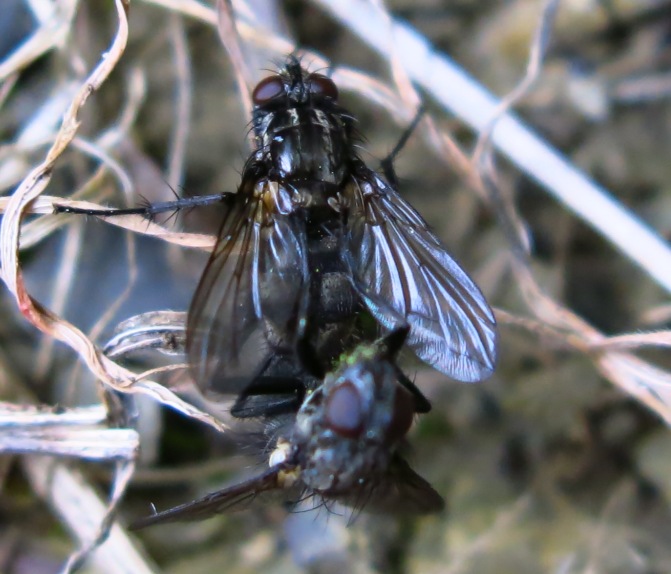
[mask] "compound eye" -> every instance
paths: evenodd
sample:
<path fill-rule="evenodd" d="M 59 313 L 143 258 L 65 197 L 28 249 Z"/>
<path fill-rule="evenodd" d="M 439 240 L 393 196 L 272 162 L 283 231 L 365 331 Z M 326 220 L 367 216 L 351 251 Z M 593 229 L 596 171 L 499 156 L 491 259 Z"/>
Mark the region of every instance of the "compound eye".
<path fill-rule="evenodd" d="M 355 386 L 349 382 L 345 382 L 333 390 L 325 405 L 325 414 L 328 425 L 331 430 L 342 436 L 350 438 L 357 438 L 361 433 L 363 429 L 364 417 L 363 407 L 361 398 Z"/>
<path fill-rule="evenodd" d="M 275 75 L 266 78 L 260 81 L 255 88 L 252 94 L 253 104 L 262 105 L 275 98 L 285 93 L 284 83 L 279 75 Z"/>
<path fill-rule="evenodd" d="M 320 74 L 314 73 L 309 75 L 310 89 L 311 94 L 331 98 L 329 99 L 338 100 L 338 90 L 334 82 L 329 78 Z"/>
<path fill-rule="evenodd" d="M 415 401 L 413 395 L 403 386 L 397 384 L 394 400 L 394 406 L 391 420 L 386 431 L 386 439 L 389 444 L 394 444 L 402 439 L 408 432 L 413 422 L 415 411 Z"/>

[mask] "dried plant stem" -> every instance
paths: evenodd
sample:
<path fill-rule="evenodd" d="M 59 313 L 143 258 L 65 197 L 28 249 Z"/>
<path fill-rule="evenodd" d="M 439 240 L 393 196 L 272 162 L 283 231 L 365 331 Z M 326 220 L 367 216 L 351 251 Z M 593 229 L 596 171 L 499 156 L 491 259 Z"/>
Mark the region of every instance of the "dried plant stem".
<path fill-rule="evenodd" d="M 78 540 L 83 549 L 72 557 L 62 572 L 74 572 L 81 564 L 81 560 L 90 553 L 89 558 L 95 572 L 107 574 L 118 574 L 132 572 L 136 574 L 147 574 L 155 571 L 135 548 L 122 528 L 118 525 L 111 526 L 106 543 L 90 551 L 97 540 L 90 535 L 108 518 L 110 508 L 104 504 L 79 472 L 68 468 L 61 463 L 45 464 L 46 460 L 42 457 L 26 457 L 23 461 L 23 467 L 37 491 L 45 498 Z M 112 497 L 112 503 L 116 504 L 119 499 L 119 488 L 124 488 L 130 477 L 132 470 L 115 483 L 115 493 Z"/>
<path fill-rule="evenodd" d="M 492 136 L 495 146 L 521 169 L 612 243 L 668 291 L 671 292 L 671 249 L 665 241 L 603 188 L 591 180 L 511 113 L 501 117 Z M 439 102 L 478 132 L 486 128 L 497 112 L 499 100 L 446 56 L 434 50 L 430 44 L 412 28 L 398 21 L 389 21 L 367 0 L 318 0 L 319 3 L 384 57 L 398 56 L 411 78 Z"/>

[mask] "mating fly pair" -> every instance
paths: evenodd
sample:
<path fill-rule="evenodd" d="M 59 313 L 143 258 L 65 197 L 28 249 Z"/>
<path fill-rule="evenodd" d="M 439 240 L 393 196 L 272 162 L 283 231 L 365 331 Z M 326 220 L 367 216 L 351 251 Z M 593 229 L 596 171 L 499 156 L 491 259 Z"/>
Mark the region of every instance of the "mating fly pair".
<path fill-rule="evenodd" d="M 187 354 L 193 378 L 206 393 L 237 397 L 231 413 L 238 418 L 263 418 L 273 430 L 271 468 L 261 475 L 202 500 L 148 519 L 149 523 L 206 515 L 227 508 L 243 494 L 284 487 L 293 482 L 327 498 L 371 499 L 369 487 L 396 492 L 395 503 L 425 497 L 432 504 L 415 503 L 411 511 L 427 512 L 438 495 L 394 453 L 397 445 L 409 428 L 408 413 L 429 411 L 428 402 L 396 365 L 396 355 L 403 344 L 429 365 L 456 380 L 475 383 L 493 372 L 496 352 L 495 317 L 478 288 L 450 256 L 419 214 L 396 192 L 391 162 L 387 162 L 386 181 L 357 157 L 355 119 L 338 104 L 338 91 L 331 78 L 304 70 L 296 57 L 289 56 L 281 71 L 261 81 L 253 91 L 253 125 L 257 147 L 245 165 L 238 192 L 137 209 L 84 211 L 96 215 L 139 213 L 147 215 L 215 201 L 223 201 L 228 209 L 214 248 L 194 296 L 187 318 Z M 339 458 L 332 449 L 353 439 L 361 443 L 363 455 L 377 461 L 348 469 L 329 465 Z M 309 479 L 308 467 L 323 463 L 332 471 L 313 472 L 319 479 Z M 417 490 L 417 496 L 400 496 L 403 484 Z M 375 414 L 379 408 L 389 411 L 383 421 Z M 368 444 L 362 438 L 370 435 L 379 439 Z M 309 447 L 311 434 L 319 447 Z"/>

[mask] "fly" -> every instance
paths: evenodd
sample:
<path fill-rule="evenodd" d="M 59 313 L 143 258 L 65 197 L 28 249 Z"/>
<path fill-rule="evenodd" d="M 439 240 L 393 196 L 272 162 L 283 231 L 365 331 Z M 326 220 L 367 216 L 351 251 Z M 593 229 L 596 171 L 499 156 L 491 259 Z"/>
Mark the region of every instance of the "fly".
<path fill-rule="evenodd" d="M 494 314 L 476 285 L 453 259 L 416 210 L 398 193 L 390 161 L 383 177 L 365 165 L 356 152 L 355 118 L 339 104 L 338 90 L 331 78 L 305 70 L 294 56 L 289 56 L 282 69 L 258 83 L 252 94 L 256 149 L 246 163 L 238 191 L 129 210 L 84 211 L 97 216 L 139 212 L 148 216 L 164 211 L 223 200 L 228 207 L 218 238 L 192 300 L 187 319 L 187 355 L 194 380 L 207 392 L 244 397 L 272 392 L 272 374 L 277 394 L 289 396 L 287 410 L 297 410 L 306 390 L 320 385 L 320 378 L 311 379 L 296 365 L 309 359 L 320 364 L 313 371 L 329 372 L 340 354 L 403 324 L 410 325 L 406 345 L 423 361 L 455 380 L 474 383 L 491 375 L 495 366 L 497 337 Z M 315 342 L 316 356 L 295 360 L 297 345 L 306 339 Z"/>
<path fill-rule="evenodd" d="M 417 411 L 416 395 L 400 381 L 395 359 L 408 334 L 408 327 L 400 327 L 372 344 L 358 346 L 351 354 L 342 357 L 337 368 L 326 376 L 320 385 L 307 396 L 295 416 L 280 416 L 271 427 L 269 467 L 252 477 L 199 499 L 141 519 L 130 527 L 136 529 L 161 523 L 188 520 L 198 520 L 243 507 L 263 493 L 280 492 L 296 503 L 309 497 L 317 498 L 317 504 L 335 501 L 358 510 L 414 514 L 426 514 L 443 510 L 444 502 L 440 495 L 412 469 L 398 451 Z"/>

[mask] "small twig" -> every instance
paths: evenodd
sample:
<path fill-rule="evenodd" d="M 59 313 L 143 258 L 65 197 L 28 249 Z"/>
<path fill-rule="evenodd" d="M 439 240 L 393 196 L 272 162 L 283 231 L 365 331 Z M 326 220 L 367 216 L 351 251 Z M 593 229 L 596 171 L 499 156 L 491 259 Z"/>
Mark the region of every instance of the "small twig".
<path fill-rule="evenodd" d="M 173 48 L 175 64 L 177 87 L 175 126 L 171 133 L 168 168 L 167 173 L 167 180 L 171 188 L 176 189 L 182 185 L 184 176 L 184 164 L 186 145 L 190 131 L 193 84 L 191 74 L 191 66 L 188 48 L 182 19 L 177 13 L 171 13 L 169 29 Z"/>
<path fill-rule="evenodd" d="M 671 249 L 665 241 L 603 188 L 592 181 L 514 116 L 508 113 L 501 119 L 492 137 L 495 146 L 521 169 L 611 242 L 669 292 L 671 292 Z M 428 41 L 409 26 L 399 21 L 394 21 L 393 26 L 396 51 L 411 78 L 439 102 L 478 132 L 485 128 L 500 101 L 446 56 L 435 51 Z M 375 8 L 359 0 L 316 0 L 320 4 L 384 57 L 389 57 L 387 49 L 388 28 Z"/>
<path fill-rule="evenodd" d="M 23 467 L 38 492 L 45 498 L 82 545 L 82 549 L 72 556 L 64 568 L 63 572 L 71 572 L 81 565 L 83 560 L 89 555 L 94 571 L 107 574 L 119 574 L 131 572 L 135 574 L 149 574 L 156 571 L 136 549 L 122 528 L 118 525 L 110 526 L 109 518 L 119 499 L 119 494 L 125 487 L 130 476 L 131 467 L 122 465 L 118 470 L 115 487 L 109 503 L 103 502 L 86 481 L 80 473 L 59 463 L 54 463 L 42 457 L 27 457 L 24 461 Z M 106 537 L 106 542 L 92 551 L 102 537 Z M 90 534 L 98 530 L 94 537 Z"/>
<path fill-rule="evenodd" d="M 228 53 L 234 69 L 236 81 L 246 117 L 251 117 L 252 113 L 252 104 L 250 95 L 250 91 L 252 83 L 250 71 L 248 69 L 246 63 L 240 44 L 240 38 L 233 11 L 229 1 L 227 0 L 217 0 L 217 28 L 221 42 Z M 254 133 L 250 132 L 249 137 L 250 148 L 253 148 Z"/>

